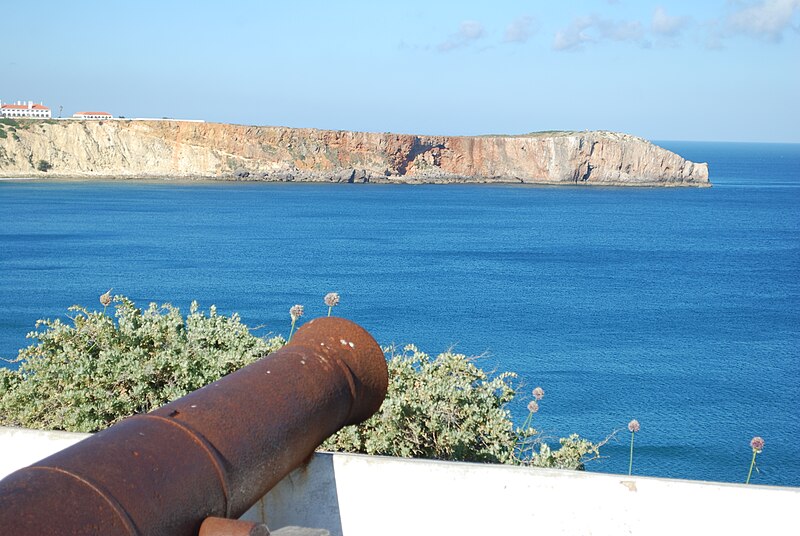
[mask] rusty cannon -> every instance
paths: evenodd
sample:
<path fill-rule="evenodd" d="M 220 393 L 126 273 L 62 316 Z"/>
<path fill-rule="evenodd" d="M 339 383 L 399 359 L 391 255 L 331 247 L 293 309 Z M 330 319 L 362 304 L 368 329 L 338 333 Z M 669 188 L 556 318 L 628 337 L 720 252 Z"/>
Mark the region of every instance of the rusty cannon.
<path fill-rule="evenodd" d="M 286 475 L 307 460 L 317 447 L 339 428 L 365 420 L 378 410 L 388 389 L 387 367 L 381 348 L 364 328 L 341 318 L 322 318 L 306 323 L 282 349 L 219 380 L 147 414 L 132 416 L 66 449 L 7 476 L 0 483 L 0 533 L 17 536 L 62 534 L 197 536 L 205 519 L 237 519 Z M 212 529 L 205 534 L 223 534 Z"/>

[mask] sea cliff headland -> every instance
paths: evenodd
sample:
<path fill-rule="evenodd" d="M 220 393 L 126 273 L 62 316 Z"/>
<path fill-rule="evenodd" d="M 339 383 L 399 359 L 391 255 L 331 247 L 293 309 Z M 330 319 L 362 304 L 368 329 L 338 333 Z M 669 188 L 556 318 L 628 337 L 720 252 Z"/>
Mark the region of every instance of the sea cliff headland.
<path fill-rule="evenodd" d="M 636 136 L 604 131 L 544 132 L 510 136 L 432 136 L 268 127 L 167 120 L 156 121 L 118 119 L 105 121 L 88 120 L 4 121 L 0 126 L 0 177 L 192 179 L 340 182 L 414 183 L 522 183 L 576 185 L 663 186 L 710 186 L 707 163 L 694 163 Z"/>

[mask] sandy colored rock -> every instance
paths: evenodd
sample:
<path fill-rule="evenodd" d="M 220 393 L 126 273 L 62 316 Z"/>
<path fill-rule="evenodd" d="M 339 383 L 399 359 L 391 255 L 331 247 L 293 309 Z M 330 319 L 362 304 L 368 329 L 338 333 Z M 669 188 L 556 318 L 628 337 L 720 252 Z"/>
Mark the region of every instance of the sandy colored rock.
<path fill-rule="evenodd" d="M 501 182 L 559 184 L 709 186 L 707 164 L 694 163 L 645 140 L 630 135 L 603 131 L 583 132 L 551 132 L 514 136 L 426 136 L 250 126 L 181 121 L 116 120 L 102 121 L 59 120 L 19 122 L 18 126 L 0 125 L 7 136 L 0 135 L 0 177 L 45 176 L 79 178 L 102 177 L 125 178 L 203 178 L 241 180 L 353 182 L 442 183 L 460 182 L 467 183 Z M 36 170 L 41 160 L 53 166 L 48 172 Z"/>

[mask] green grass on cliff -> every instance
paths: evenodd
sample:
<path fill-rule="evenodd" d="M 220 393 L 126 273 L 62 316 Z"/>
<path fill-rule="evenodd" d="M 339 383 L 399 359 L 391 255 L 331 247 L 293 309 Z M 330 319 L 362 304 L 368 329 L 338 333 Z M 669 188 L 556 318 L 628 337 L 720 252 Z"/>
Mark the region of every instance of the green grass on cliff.
<path fill-rule="evenodd" d="M 501 137 L 506 138 L 529 137 L 546 137 L 567 136 L 577 134 L 579 131 L 553 130 L 547 130 L 543 131 L 539 131 L 520 134 L 488 134 L 477 136 L 478 137 Z"/>

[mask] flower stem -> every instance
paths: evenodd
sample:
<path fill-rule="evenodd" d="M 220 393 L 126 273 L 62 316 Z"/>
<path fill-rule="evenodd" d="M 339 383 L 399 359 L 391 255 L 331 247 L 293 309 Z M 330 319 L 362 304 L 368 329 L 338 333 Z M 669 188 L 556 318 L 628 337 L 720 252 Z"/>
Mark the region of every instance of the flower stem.
<path fill-rule="evenodd" d="M 330 317 L 331 316 L 332 306 L 329 306 L 328 315 L 326 316 Z"/>
<path fill-rule="evenodd" d="M 528 428 L 532 420 L 533 412 L 529 412 L 529 413 L 526 419 L 523 424 L 522 429 L 524 430 Z"/>
<path fill-rule="evenodd" d="M 629 462 L 629 468 L 628 475 L 632 475 L 632 466 L 633 456 L 634 444 L 635 432 L 632 432 L 631 435 L 630 455 Z"/>
<path fill-rule="evenodd" d="M 288 343 L 290 341 L 293 334 L 294 328 L 295 330 L 296 319 L 293 318 L 291 326 L 290 334 L 287 340 Z"/>
<path fill-rule="evenodd" d="M 745 484 L 749 484 L 753 469 L 755 465 L 755 463 L 757 452 L 754 448 L 753 450 L 753 454 L 748 474 Z"/>

